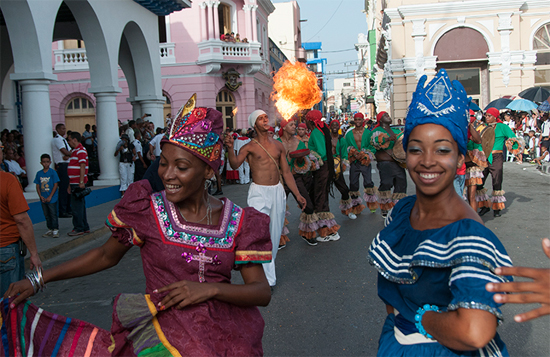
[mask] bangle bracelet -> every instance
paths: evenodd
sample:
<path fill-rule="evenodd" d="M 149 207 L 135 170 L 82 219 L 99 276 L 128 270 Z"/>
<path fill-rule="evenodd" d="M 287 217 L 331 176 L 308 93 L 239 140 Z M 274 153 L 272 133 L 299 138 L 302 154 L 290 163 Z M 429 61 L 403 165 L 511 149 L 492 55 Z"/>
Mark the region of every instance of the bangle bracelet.
<path fill-rule="evenodd" d="M 415 316 L 415 325 L 419 332 L 421 334 L 431 339 L 433 336 L 427 333 L 422 324 L 422 320 L 424 313 L 428 311 L 432 311 L 440 313 L 442 311 L 439 311 L 439 307 L 438 307 L 434 305 L 425 304 L 424 306 L 419 308 Z"/>

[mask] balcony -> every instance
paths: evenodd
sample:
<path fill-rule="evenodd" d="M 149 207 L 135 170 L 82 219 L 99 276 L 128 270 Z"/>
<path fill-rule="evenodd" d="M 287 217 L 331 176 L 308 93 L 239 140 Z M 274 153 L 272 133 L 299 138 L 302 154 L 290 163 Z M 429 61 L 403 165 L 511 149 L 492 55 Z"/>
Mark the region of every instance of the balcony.
<path fill-rule="evenodd" d="M 89 70 L 86 49 L 82 48 L 80 49 L 72 49 L 54 50 L 54 57 L 55 61 L 54 66 L 54 70 L 59 71 L 85 71 Z M 172 64 L 176 63 L 175 50 L 175 43 L 161 43 L 159 47 L 159 53 L 161 65 L 166 64 Z"/>
<path fill-rule="evenodd" d="M 238 43 L 226 42 L 219 40 L 209 40 L 198 43 L 199 55 L 197 63 L 201 65 L 207 65 L 207 72 L 214 72 L 219 70 L 223 64 L 250 65 L 246 74 L 252 74 L 256 72 L 260 69 L 264 62 L 260 54 L 261 44 L 256 42 L 252 43 Z"/>
<path fill-rule="evenodd" d="M 85 71 L 88 70 L 88 62 L 85 48 L 75 49 L 54 50 L 54 57 L 55 59 L 54 70 L 81 70 Z"/>

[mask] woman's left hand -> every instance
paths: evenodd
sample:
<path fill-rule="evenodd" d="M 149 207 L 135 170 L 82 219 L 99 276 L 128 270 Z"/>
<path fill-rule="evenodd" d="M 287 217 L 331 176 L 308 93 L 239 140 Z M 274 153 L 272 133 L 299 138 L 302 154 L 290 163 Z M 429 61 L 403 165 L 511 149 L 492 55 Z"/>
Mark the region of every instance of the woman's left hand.
<path fill-rule="evenodd" d="M 160 310 L 162 311 L 172 307 L 178 309 L 182 309 L 189 305 L 201 303 L 215 296 L 216 288 L 210 284 L 206 283 L 200 283 L 184 280 L 183 280 L 155 290 L 154 293 L 158 293 L 169 292 L 158 304 Z"/>

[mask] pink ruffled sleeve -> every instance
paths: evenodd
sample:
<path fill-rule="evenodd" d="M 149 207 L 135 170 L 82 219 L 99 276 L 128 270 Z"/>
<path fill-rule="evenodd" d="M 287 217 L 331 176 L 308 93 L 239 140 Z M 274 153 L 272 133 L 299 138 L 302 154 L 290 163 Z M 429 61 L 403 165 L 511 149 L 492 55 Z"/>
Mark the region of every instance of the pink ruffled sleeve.
<path fill-rule="evenodd" d="M 121 201 L 116 205 L 109 215 L 106 221 L 106 225 L 110 228 L 113 237 L 126 246 L 131 246 L 135 245 L 140 246 L 144 244 L 146 234 L 151 231 L 152 227 L 156 227 L 151 206 L 151 200 L 150 196 L 153 191 L 148 180 L 141 180 L 130 185 Z"/>
<path fill-rule="evenodd" d="M 250 263 L 261 264 L 270 262 L 272 259 L 272 245 L 270 237 L 269 226 L 270 219 L 268 215 L 262 213 L 251 207 L 243 208 L 244 214 L 240 229 L 236 238 L 235 259 L 235 269 L 238 269 L 241 265 Z"/>

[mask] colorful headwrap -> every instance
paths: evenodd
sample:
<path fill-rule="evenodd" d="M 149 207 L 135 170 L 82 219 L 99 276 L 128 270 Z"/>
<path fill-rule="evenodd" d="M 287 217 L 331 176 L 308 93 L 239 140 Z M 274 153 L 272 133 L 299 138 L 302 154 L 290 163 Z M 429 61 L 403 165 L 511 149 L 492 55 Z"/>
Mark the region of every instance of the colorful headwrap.
<path fill-rule="evenodd" d="M 341 126 L 339 120 L 335 119 L 334 119 L 330 122 L 330 126 L 332 126 L 332 123 L 337 123 L 339 128 Z"/>
<path fill-rule="evenodd" d="M 310 110 L 306 115 L 306 120 L 313 121 L 317 128 L 322 131 L 322 127 L 327 125 L 321 120 L 322 118 L 322 113 L 318 110 Z"/>
<path fill-rule="evenodd" d="M 302 128 L 307 129 L 307 125 L 305 123 L 301 123 L 300 124 L 299 123 L 297 127 L 299 128 Z"/>
<path fill-rule="evenodd" d="M 364 115 L 362 113 L 358 112 L 359 113 L 354 114 L 353 118 L 355 119 L 356 118 L 364 119 Z"/>
<path fill-rule="evenodd" d="M 490 114 L 496 118 L 497 119 L 498 119 L 500 114 L 499 110 L 493 107 L 491 107 L 486 110 L 486 113 Z"/>
<path fill-rule="evenodd" d="M 287 120 L 283 119 L 280 123 L 280 126 L 281 130 L 287 125 L 291 122 L 295 120 L 293 115 L 293 117 L 289 120 Z"/>
<path fill-rule="evenodd" d="M 445 127 L 451 134 L 458 145 L 458 149 L 462 154 L 466 154 L 468 122 L 469 116 L 469 101 L 465 91 L 462 85 L 459 81 L 455 80 L 451 82 L 445 70 L 441 69 L 425 88 L 424 85 L 427 79 L 425 75 L 420 78 L 416 90 L 413 94 L 412 101 L 409 107 L 404 131 L 403 144 L 405 151 L 407 150 L 409 135 L 416 126 L 424 124 L 436 124 Z"/>
<path fill-rule="evenodd" d="M 249 126 L 252 128 L 254 128 L 258 117 L 261 115 L 266 114 L 263 110 L 255 110 L 249 115 L 248 120 Z"/>
<path fill-rule="evenodd" d="M 386 114 L 388 113 L 385 111 L 381 111 L 383 112 L 378 113 L 376 117 L 376 121 L 377 120 L 376 124 L 373 128 L 373 129 L 379 127 L 381 124 L 381 119 L 385 113 Z"/>
<path fill-rule="evenodd" d="M 185 105 L 181 107 L 171 127 L 168 138 L 164 137 L 161 141 L 161 146 L 167 143 L 173 144 L 188 151 L 209 165 L 216 171 L 219 167 L 221 163 L 221 154 L 222 142 L 220 136 L 223 130 L 223 124 L 222 113 L 212 108 L 195 107 L 196 101 L 196 94 L 194 94 Z"/>

